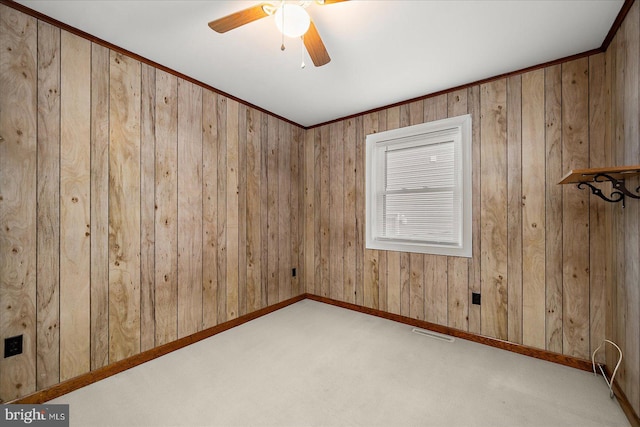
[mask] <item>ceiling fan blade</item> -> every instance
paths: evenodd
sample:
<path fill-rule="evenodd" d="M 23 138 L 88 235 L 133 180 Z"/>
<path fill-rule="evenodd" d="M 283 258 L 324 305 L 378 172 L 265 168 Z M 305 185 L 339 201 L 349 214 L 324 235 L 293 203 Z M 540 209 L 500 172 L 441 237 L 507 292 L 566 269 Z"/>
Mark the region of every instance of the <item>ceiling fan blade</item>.
<path fill-rule="evenodd" d="M 325 5 L 337 3 L 347 1 L 349 0 L 321 0 L 317 2 L 321 5 Z"/>
<path fill-rule="evenodd" d="M 313 21 L 311 21 L 309 28 L 303 37 L 304 44 L 315 66 L 318 67 L 322 66 L 330 62 L 330 57 Z"/>
<path fill-rule="evenodd" d="M 210 22 L 208 24 L 210 28 L 219 33 L 223 33 L 249 23 L 261 19 L 270 15 L 265 11 L 264 6 L 272 6 L 268 3 L 261 3 L 257 5 L 240 11 Z"/>

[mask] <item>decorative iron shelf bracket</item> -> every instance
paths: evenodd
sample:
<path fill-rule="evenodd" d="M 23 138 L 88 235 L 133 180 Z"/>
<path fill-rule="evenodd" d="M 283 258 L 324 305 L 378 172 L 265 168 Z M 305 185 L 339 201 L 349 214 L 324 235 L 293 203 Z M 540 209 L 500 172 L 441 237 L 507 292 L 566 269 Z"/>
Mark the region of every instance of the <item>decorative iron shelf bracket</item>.
<path fill-rule="evenodd" d="M 636 198 L 640 198 L 640 196 L 633 195 L 633 193 L 629 192 L 624 185 L 624 180 L 618 180 L 606 174 L 598 174 L 594 176 L 593 182 L 600 182 L 611 181 L 613 189 L 610 195 L 606 196 L 600 189 L 589 182 L 581 182 L 576 186 L 580 189 L 584 189 L 585 186 L 591 189 L 592 194 L 593 194 L 608 202 L 622 202 L 622 207 L 625 208 L 625 195 Z"/>
<path fill-rule="evenodd" d="M 629 189 L 625 186 L 625 178 L 636 176 L 640 175 L 640 166 L 622 167 L 589 169 L 570 171 L 559 184 L 567 184 L 572 183 L 576 184 L 579 189 L 589 188 L 593 194 L 605 201 L 613 203 L 622 202 L 623 209 L 625 205 L 625 198 L 628 197 L 635 199 L 640 199 L 640 186 L 633 191 Z M 607 195 L 593 183 L 602 183 L 604 182 L 611 182 L 612 188 L 611 192 Z"/>

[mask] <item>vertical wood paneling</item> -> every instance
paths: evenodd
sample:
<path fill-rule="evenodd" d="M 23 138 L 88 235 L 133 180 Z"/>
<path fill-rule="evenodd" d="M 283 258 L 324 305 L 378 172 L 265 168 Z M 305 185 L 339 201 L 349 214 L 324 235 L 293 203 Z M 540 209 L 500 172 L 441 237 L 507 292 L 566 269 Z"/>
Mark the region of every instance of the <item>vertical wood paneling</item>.
<path fill-rule="evenodd" d="M 544 181 L 546 152 L 544 127 L 545 115 L 544 92 L 544 70 L 536 70 L 522 76 L 522 211 L 522 342 L 526 345 L 544 349 L 546 345 L 545 326 L 546 297 L 545 288 L 545 188 L 539 184 Z"/>
<path fill-rule="evenodd" d="M 0 7 L 0 86 L 0 127 L 2 139 L 0 143 L 0 277 L 0 336 L 7 337 L 24 334 L 23 355 L 0 359 L 0 399 L 5 401 L 35 391 L 36 385 L 36 255 L 37 243 L 36 239 L 37 151 L 37 21 L 0 4 Z"/>
<path fill-rule="evenodd" d="M 320 183 L 320 208 L 319 212 L 320 230 L 320 274 L 319 279 L 321 296 L 330 297 L 330 212 L 328 208 L 330 201 L 330 157 L 329 134 L 329 126 L 326 125 L 320 128 Z"/>
<path fill-rule="evenodd" d="M 578 191 L 572 186 L 564 186 L 563 193 L 563 349 L 565 354 L 589 359 L 589 208 L 589 194 L 585 191 Z M 588 58 L 584 58 L 562 64 L 562 118 L 563 122 L 562 135 L 562 149 L 563 169 L 568 170 L 588 167 L 589 144 L 588 139 L 588 103 L 581 100 L 588 100 Z"/>
<path fill-rule="evenodd" d="M 261 131 L 262 113 L 252 109 L 247 109 L 247 146 L 246 150 L 247 170 L 247 205 L 246 209 L 247 221 L 247 304 L 247 311 L 252 312 L 262 307 L 261 282 L 262 260 L 261 248 L 262 244 L 261 235 L 261 218 L 263 214 L 261 207 L 261 200 L 259 196 L 261 192 Z"/>
<path fill-rule="evenodd" d="M 37 151 L 37 268 L 36 272 L 37 282 L 37 352 L 36 381 L 38 390 L 58 383 L 60 362 L 59 331 L 60 314 L 59 299 L 59 269 L 60 217 L 59 206 L 60 162 L 60 29 L 38 21 L 38 106 Z"/>
<path fill-rule="evenodd" d="M 60 236 L 60 304 L 62 308 L 60 316 L 60 379 L 65 380 L 90 370 L 90 173 L 91 147 L 90 140 L 91 74 L 91 42 L 62 30 L 61 37 L 61 104 L 60 187 L 60 228 L 65 231 Z"/>
<path fill-rule="evenodd" d="M 156 108 L 155 185 L 155 237 L 156 241 L 155 262 L 155 345 L 161 345 L 177 339 L 178 334 L 177 330 L 178 248 L 177 224 L 178 220 L 177 204 L 178 200 L 178 158 L 177 149 L 178 127 L 178 85 L 177 78 L 159 69 L 156 74 Z"/>
<path fill-rule="evenodd" d="M 315 146 L 314 142 L 315 132 L 311 130 L 304 133 L 303 147 L 304 153 L 304 163 L 303 167 L 304 173 L 304 259 L 305 266 L 304 271 L 304 278 L 305 292 L 310 293 L 314 293 L 316 280 L 315 269 L 315 246 L 316 242 L 315 223 L 315 214 L 316 206 L 315 195 L 316 191 L 315 180 Z"/>
<path fill-rule="evenodd" d="M 562 86 L 561 65 L 556 65 L 545 69 L 545 144 L 546 156 L 545 189 L 546 196 L 545 203 L 545 249 L 546 255 L 545 264 L 546 302 L 546 350 L 563 353 L 562 325 L 563 311 L 562 269 L 563 259 L 562 255 L 563 239 L 562 227 L 563 221 L 563 187 L 557 184 L 565 173 L 562 163 Z"/>
<path fill-rule="evenodd" d="M 261 183 L 260 200 L 261 218 L 260 223 L 262 248 L 261 249 L 261 262 L 262 266 L 261 273 L 261 304 L 263 307 L 268 305 L 269 263 L 269 249 L 268 208 L 268 169 L 267 164 L 269 147 L 268 143 L 269 133 L 269 116 L 262 113 L 260 125 L 260 179 Z"/>
<path fill-rule="evenodd" d="M 91 353 L 91 370 L 102 367 L 108 364 L 109 351 L 109 314 L 109 188 L 109 86 L 110 54 L 108 49 L 92 42 L 91 65 L 91 217 Z"/>
<path fill-rule="evenodd" d="M 330 125 L 329 132 L 329 172 L 330 176 L 329 187 L 329 202 L 328 206 L 329 216 L 329 236 L 330 240 L 329 259 L 330 297 L 339 300 L 343 300 L 344 280 L 344 262 L 343 257 L 344 243 L 344 137 L 343 122 L 338 122 Z"/>
<path fill-rule="evenodd" d="M 2 335 L 25 332 L 24 355 L 2 362 L 1 399 L 17 397 L 53 384 L 64 378 L 98 368 L 298 293 L 303 280 L 290 274 L 294 266 L 303 275 L 308 266 L 299 264 L 304 255 L 304 192 L 300 182 L 306 168 L 304 140 L 309 132 L 182 80 L 170 74 L 66 32 L 65 62 L 61 64 L 60 30 L 2 5 L 1 41 L 3 52 L 3 103 L 13 107 L 2 109 L 3 159 L 22 166 L 18 172 L 2 164 L 2 190 L 3 250 L 10 254 L 3 260 L 1 298 L 27 318 L 17 323 L 5 307 L 0 315 Z M 344 208 L 355 212 L 357 168 L 356 120 L 342 138 L 350 141 L 353 154 L 340 159 L 354 172 L 343 180 Z M 350 212 L 343 231 L 346 252 L 357 258 L 357 228 L 362 226 Z M 349 283 L 355 301 L 357 269 L 350 269 L 338 278 Z M 73 246 L 75 257 L 63 252 L 77 242 L 87 242 L 83 251 Z M 323 139 L 327 148 L 331 142 L 327 126 Z M 19 115 L 8 114 L 15 105 L 21 106 Z M 70 288 L 84 287 L 76 296 L 68 292 Z M 275 278 L 268 283 L 270 264 Z M 83 212 L 77 221 L 69 214 Z M 312 229 L 315 250 L 318 233 Z M 331 247 L 327 243 L 323 249 L 328 257 Z M 317 159 L 312 139 L 313 165 Z M 255 204 L 250 192 L 259 193 Z M 314 195 L 321 187 L 314 182 Z M 269 155 L 274 162 L 267 168 Z"/>
<path fill-rule="evenodd" d="M 481 115 L 481 217 L 481 272 L 482 310 L 482 334 L 501 339 L 508 339 L 507 310 L 507 246 L 507 140 L 506 99 L 506 81 L 503 79 L 481 85 L 480 101 Z"/>
<path fill-rule="evenodd" d="M 624 228 L 625 232 L 624 249 L 625 266 L 623 279 L 626 292 L 625 310 L 627 321 L 625 336 L 627 361 L 625 368 L 627 380 L 627 395 L 629 400 L 636 409 L 636 414 L 640 413 L 640 235 L 640 206 L 637 200 L 629 200 L 624 216 Z M 626 41 L 625 51 L 624 96 L 624 157 L 626 164 L 640 164 L 640 127 L 639 123 L 640 111 L 639 87 L 640 69 L 640 6 L 636 2 L 630 10 L 627 20 L 623 28 Z M 640 179 L 634 178 L 627 181 L 627 185 L 634 190 L 640 187 Z"/>
<path fill-rule="evenodd" d="M 400 259 L 400 253 L 393 251 L 386 252 L 387 267 L 386 271 L 387 285 L 387 310 L 392 313 L 401 314 L 401 299 L 402 283 Z M 400 107 L 393 107 L 386 110 L 386 126 L 383 130 L 392 130 L 400 127 Z M 381 274 L 384 274 L 384 269 L 381 269 Z"/>
<path fill-rule="evenodd" d="M 128 57 L 112 51 L 110 63 L 110 134 L 109 157 L 110 161 L 109 176 L 109 265 L 109 361 L 114 362 L 140 352 L 140 101 L 140 63 Z"/>
<path fill-rule="evenodd" d="M 508 330 L 507 335 L 510 342 L 522 343 L 523 333 L 523 242 L 522 213 L 525 201 L 522 194 L 524 184 L 523 177 L 523 145 L 529 144 L 525 138 L 523 126 L 524 103 L 523 82 L 524 76 L 517 75 L 507 78 L 507 239 L 508 243 L 507 252 L 507 270 L 508 280 L 507 284 L 508 300 Z"/>
<path fill-rule="evenodd" d="M 357 228 L 358 222 L 356 218 L 357 206 L 356 193 L 357 195 L 356 180 L 356 176 L 360 173 L 361 169 L 357 164 L 356 145 L 356 119 L 348 119 L 344 125 L 344 227 L 344 300 L 351 303 L 355 303 L 356 299 L 357 285 L 356 287 L 358 265 L 356 257 L 357 250 L 358 234 Z"/>
<path fill-rule="evenodd" d="M 277 267 L 279 279 L 277 283 L 278 289 L 278 302 L 282 301 L 289 298 L 291 290 L 290 286 L 291 268 L 290 246 L 291 228 L 291 203 L 290 180 L 290 150 L 289 148 L 291 136 L 289 125 L 281 121 L 278 126 L 278 143 L 277 154 L 278 158 L 277 191 L 278 220 L 276 230 L 278 245 Z"/>
<path fill-rule="evenodd" d="M 227 320 L 227 282 L 226 278 L 227 272 L 227 220 L 226 216 L 227 208 L 227 126 L 227 98 L 222 96 L 218 96 L 217 115 L 217 176 L 217 211 L 223 215 L 218 215 L 217 222 L 217 281 L 218 285 L 217 290 L 217 304 L 218 324 Z"/>
<path fill-rule="evenodd" d="M 372 308 L 379 308 L 379 286 L 378 251 L 374 250 L 364 249 L 363 264 L 364 262 L 363 275 L 363 302 L 364 306 Z M 363 118 L 363 138 L 370 134 L 374 133 L 378 131 L 378 115 L 375 113 L 368 113 Z M 362 157 L 361 163 L 364 167 L 365 155 L 365 147 L 364 144 L 359 151 Z M 364 181 L 362 187 L 364 190 Z M 364 204 L 364 199 L 362 203 Z M 364 248 L 364 243 L 362 247 Z"/>
<path fill-rule="evenodd" d="M 209 91 L 203 91 L 202 98 L 203 109 L 202 120 L 203 131 L 202 140 L 202 192 L 202 200 L 203 204 L 202 211 L 203 230 L 202 255 L 203 263 L 202 267 L 203 281 L 203 328 L 208 328 L 217 324 L 218 314 L 218 304 L 217 299 L 219 282 L 218 284 L 217 260 L 218 252 L 217 220 L 218 216 L 217 196 L 218 192 L 217 183 L 218 166 L 217 153 L 218 136 L 217 131 L 217 94 Z"/>
<path fill-rule="evenodd" d="M 468 295 L 469 289 L 468 277 L 469 261 L 467 258 L 457 257 L 447 257 L 447 325 L 462 330 L 468 330 L 468 305 L 469 299 Z M 447 97 L 448 107 L 448 117 L 454 117 L 467 114 L 468 110 L 468 91 L 465 89 L 450 93 Z"/>
<path fill-rule="evenodd" d="M 364 228 L 365 216 L 365 196 L 364 198 L 365 186 L 364 178 L 365 170 L 365 148 L 364 119 L 362 115 L 355 118 L 355 186 L 355 204 L 356 240 L 355 251 L 356 261 L 355 272 L 356 276 L 355 291 L 355 303 L 359 305 L 364 305 L 364 274 L 365 232 Z"/>
<path fill-rule="evenodd" d="M 563 236 L 563 282 L 564 288 L 563 313 L 564 349 L 565 353 L 587 358 L 589 354 L 589 253 L 588 249 L 589 237 L 589 226 L 588 193 L 576 191 L 572 188 L 565 188 L 563 198 L 563 213 L 564 217 Z M 588 60 L 584 59 L 563 64 L 563 88 L 562 92 L 563 110 L 563 169 L 567 170 L 587 166 L 589 161 L 588 124 L 588 103 L 583 103 L 575 108 L 576 100 L 585 99 L 588 92 Z"/>
<path fill-rule="evenodd" d="M 192 83 L 178 78 L 178 154 L 177 158 L 178 174 L 178 338 L 187 336 L 202 329 L 202 131 L 202 89 Z"/>
<path fill-rule="evenodd" d="M 481 293 L 481 227 L 481 138 L 480 86 L 474 86 L 468 89 L 468 111 L 472 118 L 472 256 L 469 266 L 469 290 L 468 294 L 469 316 L 468 324 L 469 332 L 476 333 L 481 333 L 481 305 L 476 305 L 472 304 L 472 293 Z"/>
<path fill-rule="evenodd" d="M 247 149 L 247 107 L 242 104 L 238 104 L 238 137 L 237 164 L 236 168 L 237 172 L 237 188 L 238 202 L 237 206 L 238 226 L 238 289 L 237 293 L 238 305 L 237 315 L 240 316 L 247 313 L 247 218 L 247 163 L 246 159 Z"/>
<path fill-rule="evenodd" d="M 141 293 L 141 326 L 141 351 L 152 349 L 155 345 L 155 223 L 155 108 L 156 104 L 155 97 L 155 68 L 143 63 L 141 73 L 141 167 L 140 195 L 141 211 L 141 275 L 140 279 Z"/>
<path fill-rule="evenodd" d="M 301 278 L 304 274 L 304 249 L 302 237 L 304 227 L 303 208 L 304 197 L 302 168 L 304 154 L 302 145 L 304 140 L 304 130 L 290 124 L 292 134 L 291 147 L 291 164 L 290 168 L 291 174 L 291 181 L 290 185 L 291 197 L 291 221 L 292 225 L 291 242 L 291 264 L 297 271 L 295 276 L 291 275 L 291 297 L 300 295 L 304 292 Z"/>
<path fill-rule="evenodd" d="M 238 148 L 239 134 L 238 125 L 239 103 L 234 100 L 228 100 L 227 105 L 227 160 L 226 165 L 227 187 L 226 185 L 227 195 L 226 213 L 227 223 L 227 238 L 226 291 L 227 320 L 237 318 L 239 311 L 239 284 L 238 280 L 239 270 L 239 221 L 238 204 L 239 198 L 238 161 Z"/>
<path fill-rule="evenodd" d="M 313 135 L 312 139 L 314 147 L 313 163 L 314 177 L 314 206 L 315 206 L 313 218 L 314 238 L 314 277 L 313 292 L 318 295 L 322 295 L 322 282 L 321 249 L 322 240 L 321 235 L 321 212 L 322 200 L 321 181 L 322 177 L 321 164 L 322 160 L 321 137 L 320 129 L 311 131 Z"/>
<path fill-rule="evenodd" d="M 268 141 L 267 164 L 268 207 L 267 218 L 268 240 L 267 244 L 268 262 L 268 295 L 267 300 L 269 304 L 277 303 L 279 298 L 278 285 L 279 276 L 278 265 L 278 229 L 279 225 L 278 212 L 278 186 L 279 182 L 278 177 L 278 122 L 273 118 L 269 116 L 268 123 Z"/>
<path fill-rule="evenodd" d="M 606 308 L 606 295 L 605 291 L 607 282 L 607 263 L 612 260 L 607 258 L 610 253 L 611 249 L 607 241 L 608 230 L 610 226 L 607 222 L 607 203 L 596 197 L 590 197 L 589 215 L 590 219 L 589 253 L 590 263 L 589 278 L 590 284 L 590 353 L 592 354 L 605 338 Z M 606 141 L 609 137 L 607 122 L 607 108 L 609 104 L 606 77 L 606 71 L 605 54 L 589 57 L 589 159 L 590 167 L 600 167 L 611 164 L 605 150 L 609 147 Z M 596 355 L 601 363 L 605 363 L 603 356 L 604 352 L 600 352 Z"/>

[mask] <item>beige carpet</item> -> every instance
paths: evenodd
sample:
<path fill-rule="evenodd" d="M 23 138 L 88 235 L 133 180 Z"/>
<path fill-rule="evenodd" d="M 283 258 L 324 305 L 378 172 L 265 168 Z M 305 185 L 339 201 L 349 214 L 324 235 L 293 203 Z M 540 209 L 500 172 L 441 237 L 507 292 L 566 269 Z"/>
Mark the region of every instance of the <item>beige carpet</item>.
<path fill-rule="evenodd" d="M 617 402 L 611 399 L 604 380 L 589 373 L 459 339 L 449 342 L 416 334 L 410 326 L 305 299 L 288 307 L 51 401 L 70 404 L 71 426 L 91 426 L 485 426 L 489 427 L 560 426 L 575 427 L 630 426 Z"/>

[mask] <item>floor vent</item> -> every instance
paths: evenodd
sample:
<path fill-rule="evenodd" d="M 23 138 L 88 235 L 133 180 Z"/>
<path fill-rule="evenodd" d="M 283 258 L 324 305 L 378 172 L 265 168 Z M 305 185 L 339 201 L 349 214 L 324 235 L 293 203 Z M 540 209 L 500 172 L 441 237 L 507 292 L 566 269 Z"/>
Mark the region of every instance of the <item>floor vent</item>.
<path fill-rule="evenodd" d="M 411 332 L 424 336 L 439 340 L 449 342 L 451 343 L 455 341 L 455 338 L 450 336 L 434 332 L 427 330 L 417 328 L 413 328 Z"/>

